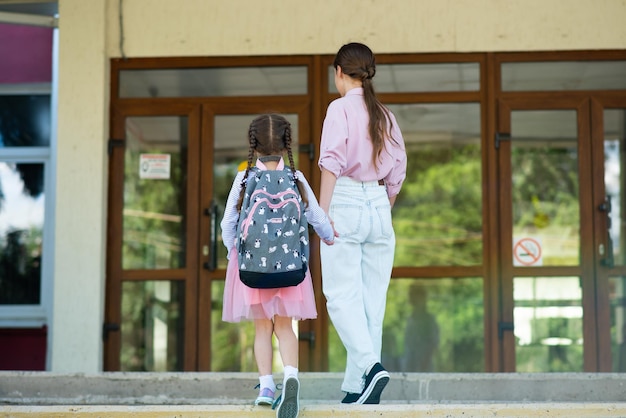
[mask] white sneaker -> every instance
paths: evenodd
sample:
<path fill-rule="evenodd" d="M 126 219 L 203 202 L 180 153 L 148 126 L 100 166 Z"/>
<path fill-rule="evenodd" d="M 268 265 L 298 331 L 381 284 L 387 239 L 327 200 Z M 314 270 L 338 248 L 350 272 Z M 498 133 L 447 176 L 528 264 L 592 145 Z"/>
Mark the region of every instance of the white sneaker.
<path fill-rule="evenodd" d="M 299 413 L 299 381 L 297 377 L 293 376 L 286 379 L 284 383 L 280 402 L 277 409 L 277 418 L 297 418 Z"/>

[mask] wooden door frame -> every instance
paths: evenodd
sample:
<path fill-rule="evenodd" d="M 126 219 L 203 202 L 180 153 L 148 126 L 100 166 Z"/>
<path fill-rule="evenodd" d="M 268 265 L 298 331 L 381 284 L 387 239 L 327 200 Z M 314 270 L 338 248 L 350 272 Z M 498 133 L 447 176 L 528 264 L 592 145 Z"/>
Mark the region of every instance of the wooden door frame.
<path fill-rule="evenodd" d="M 202 100 L 202 117 L 201 152 L 202 156 L 200 200 L 198 210 L 200 217 L 200 233 L 198 247 L 198 256 L 202 263 L 208 260 L 201 252 L 204 244 L 211 248 L 210 229 L 210 218 L 201 215 L 211 204 L 213 177 L 213 147 L 205 145 L 214 143 L 209 140 L 213 137 L 215 117 L 225 115 L 242 115 L 263 113 L 270 108 L 272 112 L 298 114 L 298 145 L 301 150 L 293 150 L 299 154 L 298 168 L 308 178 L 313 166 L 312 162 L 308 157 L 308 149 L 304 146 L 311 143 L 310 128 L 310 101 L 299 97 L 289 98 L 259 98 L 248 100 L 244 103 L 237 99 Z M 213 271 L 201 268 L 198 291 L 199 318 L 211 318 L 212 282 L 224 280 L 226 273 L 224 268 L 217 268 Z M 302 337 L 312 333 L 314 337 L 319 326 L 313 321 L 299 321 L 300 344 L 299 355 L 300 369 L 304 371 L 315 370 L 315 348 L 308 346 L 308 341 Z M 211 330 L 198 322 L 198 371 L 211 371 Z M 312 239 L 311 269 L 319 264 L 319 252 L 313 246 L 318 240 Z M 246 147 L 246 132 L 242 132 L 242 148 Z M 318 305 L 318 313 L 325 308 Z"/>
<path fill-rule="evenodd" d="M 621 109 L 626 111 L 626 95 L 622 92 L 605 92 L 598 94 L 594 94 L 591 101 L 592 142 L 593 173 L 592 178 L 596 180 L 594 184 L 592 207 L 596 215 L 600 206 L 605 201 L 606 191 L 604 181 L 604 111 L 608 109 Z M 597 347 L 597 363 L 599 372 L 612 372 L 613 366 L 611 343 L 610 308 L 609 294 L 610 290 L 608 281 L 611 276 L 626 276 L 626 266 L 608 267 L 601 265 L 599 256 L 596 265 L 596 269 L 594 277 L 596 281 L 596 321 L 595 325 L 598 334 Z M 604 245 L 607 249 L 606 233 L 608 226 L 606 216 L 595 215 L 593 227 L 595 231 L 594 248 Z"/>
<path fill-rule="evenodd" d="M 122 265 L 123 208 L 124 172 L 124 157 L 126 141 L 125 120 L 129 117 L 156 116 L 188 116 L 188 133 L 189 155 L 193 155 L 192 146 L 199 146 L 200 132 L 196 128 L 200 126 L 200 109 L 197 105 L 175 101 L 165 101 L 149 106 L 139 100 L 130 100 L 119 104 L 112 113 L 109 167 L 110 177 L 108 188 L 108 219 L 105 300 L 104 363 L 104 370 L 120 370 L 121 329 L 121 313 L 122 281 L 168 280 L 185 280 L 185 324 L 183 366 L 185 371 L 196 370 L 195 348 L 197 339 L 197 329 L 196 300 L 187 296 L 195 293 L 198 263 L 196 251 L 186 251 L 185 268 L 175 269 L 143 270 L 123 270 Z M 186 211 L 186 242 L 197 242 L 198 223 L 195 214 L 198 199 L 197 195 L 188 195 Z M 187 186 L 189 190 L 197 190 L 199 179 L 199 159 L 190 159 L 188 167 L 189 180 Z M 106 332 L 107 327 L 111 328 L 111 332 Z"/>
<path fill-rule="evenodd" d="M 521 110 L 575 110 L 577 115 L 578 142 L 577 147 L 578 155 L 580 227 L 580 251 L 581 261 L 579 266 L 516 267 L 511 263 L 503 260 L 513 260 L 512 245 L 504 244 L 512 242 L 512 227 L 511 166 L 510 161 L 511 141 L 505 140 L 499 142 L 499 151 L 498 162 L 500 177 L 500 240 L 503 244 L 500 251 L 501 269 L 500 279 L 501 323 L 506 324 L 514 324 L 513 277 L 552 276 L 576 276 L 582 278 L 583 290 L 582 304 L 583 312 L 588 312 L 595 316 L 596 308 L 596 293 L 594 277 L 594 267 L 593 224 L 585 220 L 593 218 L 592 199 L 592 179 L 584 174 L 591 172 L 591 110 L 589 94 L 570 94 L 548 96 L 543 93 L 534 95 L 524 95 L 498 100 L 497 119 L 498 135 L 511 135 L 511 112 Z M 591 321 L 588 315 L 583 314 L 584 370 L 589 372 L 598 370 L 595 321 Z M 501 333 L 502 339 L 501 357 L 502 371 L 515 372 L 515 344 L 513 328 L 506 327 L 509 332 Z"/>

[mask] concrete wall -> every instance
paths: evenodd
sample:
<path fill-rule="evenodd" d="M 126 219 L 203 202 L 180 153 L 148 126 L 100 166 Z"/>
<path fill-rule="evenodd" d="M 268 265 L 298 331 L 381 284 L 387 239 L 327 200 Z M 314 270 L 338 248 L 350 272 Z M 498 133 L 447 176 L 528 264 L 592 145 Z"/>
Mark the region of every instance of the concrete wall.
<path fill-rule="evenodd" d="M 54 287 L 50 370 L 64 372 L 76 371 L 91 372 L 102 370 L 102 328 L 104 308 L 104 271 L 105 264 L 107 155 L 106 150 L 108 134 L 108 58 L 105 53 L 106 17 L 104 0 L 61 0 L 59 6 L 63 18 L 59 25 L 59 51 L 56 208 Z"/>
<path fill-rule="evenodd" d="M 376 53 L 471 52 L 607 49 L 626 49 L 626 0 L 397 0 L 390 2 L 371 0 L 324 0 L 320 1 L 280 0 L 59 0 L 60 16 L 58 115 L 58 149 L 56 194 L 54 296 L 52 336 L 51 370 L 62 372 L 94 372 L 102 369 L 101 330 L 104 306 L 107 158 L 109 57 L 219 56 L 303 54 L 333 54 L 344 42 L 365 41 Z"/>
<path fill-rule="evenodd" d="M 618 0 L 397 0 L 390 2 L 375 0 L 310 1 L 298 0 L 181 0 L 124 0 L 122 10 L 125 39 L 124 48 L 127 56 L 194 56 L 217 55 L 308 54 L 334 53 L 341 44 L 354 40 L 365 42 L 376 52 L 466 52 L 589 49 L 618 49 L 626 46 L 626 2 Z M 118 0 L 109 3 L 108 53 L 112 56 L 120 56 L 118 30 Z"/>

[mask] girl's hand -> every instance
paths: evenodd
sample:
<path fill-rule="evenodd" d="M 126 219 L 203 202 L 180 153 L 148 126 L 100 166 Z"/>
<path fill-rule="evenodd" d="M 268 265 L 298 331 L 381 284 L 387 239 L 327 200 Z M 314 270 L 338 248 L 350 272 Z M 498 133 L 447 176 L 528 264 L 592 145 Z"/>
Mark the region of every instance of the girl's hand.
<path fill-rule="evenodd" d="M 334 238 L 339 236 L 338 232 L 335 230 L 334 225 L 334 221 L 327 215 L 332 227 L 333 231 L 333 235 L 334 235 L 332 240 L 328 240 L 322 239 L 323 242 L 327 245 L 333 245 L 334 243 Z"/>

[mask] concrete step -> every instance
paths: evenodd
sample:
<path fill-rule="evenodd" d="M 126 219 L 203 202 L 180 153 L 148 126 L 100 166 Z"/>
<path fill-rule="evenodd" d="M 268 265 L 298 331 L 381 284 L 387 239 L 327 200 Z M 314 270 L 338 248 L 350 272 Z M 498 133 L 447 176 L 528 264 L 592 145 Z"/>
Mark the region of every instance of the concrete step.
<path fill-rule="evenodd" d="M 218 373 L 214 372 L 156 373 L 140 373 L 108 372 L 92 374 L 69 374 L 46 372 L 0 372 L 0 404 L 27 405 L 248 405 L 256 396 L 258 391 L 254 387 L 258 382 L 257 373 Z M 391 379 L 382 396 L 383 401 L 397 404 L 421 402 L 435 403 L 448 402 L 600 402 L 626 402 L 626 374 L 612 373 L 477 373 L 465 374 L 391 373 Z M 344 397 L 340 389 L 343 373 L 300 372 L 301 400 L 334 404 Z M 282 381 L 282 376 L 275 375 L 276 383 Z"/>
<path fill-rule="evenodd" d="M 299 418 L 321 418 L 338 417 L 371 418 L 383 416 L 389 418 L 424 417 L 469 418 L 497 417 L 516 418 L 546 417 L 595 418 L 626 417 L 626 403 L 540 403 L 448 404 L 407 404 L 403 405 L 383 403 L 379 405 L 365 405 L 313 404 L 302 401 Z M 57 418 L 69 416 L 79 418 L 196 418 L 219 418 L 276 417 L 276 412 L 269 407 L 234 405 L 211 405 L 205 406 L 193 405 L 143 405 L 139 406 L 119 405 L 96 406 L 92 405 L 64 406 L 21 406 L 0 406 L 0 417 L 7 418 Z"/>
<path fill-rule="evenodd" d="M 626 374 L 568 373 L 535 374 L 505 373 L 447 374 L 391 373 L 391 380 L 383 393 L 380 405 L 340 405 L 343 394 L 340 390 L 342 373 L 304 373 L 300 375 L 301 387 L 301 417 L 522 417 L 626 417 Z M 258 391 L 253 388 L 258 382 L 256 373 L 133 373 L 111 372 L 92 374 L 68 374 L 44 372 L 0 372 L 0 417 L 115 417 L 150 418 L 171 417 L 182 418 L 276 416 L 271 408 L 251 405 Z M 281 376 L 275 375 L 276 382 L 282 380 Z"/>

